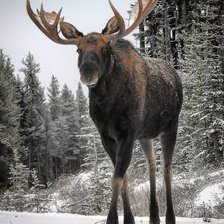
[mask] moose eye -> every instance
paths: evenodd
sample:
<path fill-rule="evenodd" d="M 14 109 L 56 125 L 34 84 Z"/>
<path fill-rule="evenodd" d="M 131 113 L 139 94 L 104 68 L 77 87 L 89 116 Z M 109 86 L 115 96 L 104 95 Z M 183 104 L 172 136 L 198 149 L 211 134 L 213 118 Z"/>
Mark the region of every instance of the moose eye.
<path fill-rule="evenodd" d="M 77 53 L 80 54 L 81 54 L 81 50 L 79 49 L 77 49 Z"/>
<path fill-rule="evenodd" d="M 102 54 L 105 55 L 108 53 L 108 47 L 106 45 L 102 50 Z"/>

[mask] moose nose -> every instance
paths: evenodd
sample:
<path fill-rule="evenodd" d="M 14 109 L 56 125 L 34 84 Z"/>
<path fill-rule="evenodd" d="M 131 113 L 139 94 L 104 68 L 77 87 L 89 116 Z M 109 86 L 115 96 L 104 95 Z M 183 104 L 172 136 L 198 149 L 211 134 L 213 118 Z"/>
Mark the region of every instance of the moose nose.
<path fill-rule="evenodd" d="M 80 68 L 80 75 L 81 75 L 80 79 L 82 82 L 84 84 L 90 87 L 94 86 L 96 85 L 100 75 L 100 69 L 98 65 L 94 62 L 90 61 L 91 62 L 86 62 L 81 65 Z"/>
<path fill-rule="evenodd" d="M 81 63 L 80 70 L 81 75 L 87 76 L 92 74 L 94 73 L 98 73 L 99 71 L 99 66 L 93 61 L 87 61 L 89 62 L 84 62 L 82 65 Z"/>

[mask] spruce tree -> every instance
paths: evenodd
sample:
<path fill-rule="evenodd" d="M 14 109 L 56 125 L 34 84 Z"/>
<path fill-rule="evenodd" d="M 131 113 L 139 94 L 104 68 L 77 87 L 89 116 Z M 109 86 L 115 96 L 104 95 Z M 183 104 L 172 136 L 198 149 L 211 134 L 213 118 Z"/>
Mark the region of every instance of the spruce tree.
<path fill-rule="evenodd" d="M 108 208 L 110 200 L 109 196 L 110 194 L 110 181 L 111 175 L 110 171 L 112 170 L 112 164 L 105 150 L 102 145 L 100 136 L 93 122 L 89 121 L 89 125 L 82 127 L 83 132 L 80 136 L 81 139 L 85 139 L 87 142 L 87 144 L 82 146 L 81 149 L 86 151 L 84 159 L 81 169 L 91 171 L 92 175 L 91 180 L 90 193 L 90 197 L 86 199 L 85 203 L 89 205 L 86 209 L 86 214 L 99 214 Z"/>
<path fill-rule="evenodd" d="M 79 152 L 78 142 L 78 138 L 77 136 L 79 127 L 78 122 L 77 107 L 75 102 L 73 93 L 69 89 L 66 84 L 65 86 L 64 84 L 61 95 L 61 104 L 62 102 L 61 114 L 59 124 L 60 128 L 59 126 L 60 133 L 58 133 L 60 145 L 60 150 L 62 154 L 62 166 L 63 172 L 70 172 L 68 173 L 74 172 L 72 173 L 77 172 L 80 168 L 79 159 L 78 159 L 80 151 Z"/>
<path fill-rule="evenodd" d="M 147 16 L 141 24 L 139 28 L 139 32 L 136 36 L 140 41 L 140 52 L 146 55 L 151 57 L 163 59 L 171 62 L 174 66 L 178 67 L 178 54 L 176 33 L 178 20 L 176 10 L 177 6 L 175 1 L 171 0 L 167 1 L 163 0 L 159 0 L 153 11 Z M 131 13 L 131 17 L 136 17 L 137 14 L 137 10 L 133 10 Z"/>
<path fill-rule="evenodd" d="M 26 117 L 25 110 L 26 106 L 25 101 L 25 95 L 24 84 L 20 77 L 17 75 L 15 83 L 15 101 L 19 111 L 18 113 L 19 117 L 18 121 L 19 129 L 19 133 L 21 145 L 23 149 L 23 150 L 20 151 L 20 155 L 22 159 L 23 163 L 24 162 L 28 155 L 27 149 L 25 148 L 25 144 L 24 139 L 25 141 L 25 137 L 23 134 L 23 130 L 25 126 L 26 122 Z"/>
<path fill-rule="evenodd" d="M 46 183 L 47 179 L 46 170 L 46 131 L 45 122 L 46 108 L 43 88 L 41 86 L 37 75 L 40 71 L 40 66 L 36 63 L 32 54 L 28 53 L 27 57 L 22 60 L 23 67 L 19 70 L 25 75 L 24 84 L 24 99 L 25 105 L 23 113 L 24 125 L 22 132 L 22 134 L 24 137 L 24 144 L 28 151 L 28 155 L 26 159 L 26 163 L 29 169 L 36 169 L 38 172 L 38 177 L 40 181 Z"/>
<path fill-rule="evenodd" d="M 51 82 L 49 88 L 47 88 L 49 93 L 48 94 L 49 100 L 49 104 L 48 104 L 50 112 L 51 120 L 54 121 L 58 119 L 60 114 L 61 105 L 60 104 L 60 96 L 59 83 L 56 77 L 54 76 L 52 76 Z"/>
<path fill-rule="evenodd" d="M 9 58 L 3 54 L 3 50 L 0 50 L 0 168 L 1 172 L 0 177 L 0 186 L 7 184 L 9 175 L 9 170 L 10 164 L 14 161 L 12 156 L 14 147 L 18 148 L 19 151 L 22 152 L 22 147 L 20 146 L 19 125 L 19 110 L 16 104 L 15 91 L 15 78 L 13 73 L 14 69 Z"/>
<path fill-rule="evenodd" d="M 51 82 L 49 87 L 47 88 L 48 90 L 49 103 L 48 104 L 48 113 L 46 121 L 47 133 L 47 151 L 49 155 L 48 158 L 48 163 L 50 180 L 58 177 L 58 164 L 60 160 L 59 158 L 60 152 L 60 145 L 59 141 L 58 136 L 57 136 L 60 131 L 59 129 L 58 131 L 59 125 L 59 120 L 61 112 L 61 104 L 60 95 L 59 84 L 57 78 L 54 76 L 52 76 Z"/>
<path fill-rule="evenodd" d="M 4 203 L 4 209 L 11 211 L 24 211 L 26 203 L 27 204 L 30 198 L 26 197 L 27 193 L 29 190 L 29 169 L 22 163 L 21 162 L 19 154 L 17 149 L 14 148 L 12 158 L 13 158 L 13 162 L 10 166 L 10 180 L 11 188 L 7 190 L 4 194 L 2 202 L 2 206 L 1 204 L 2 208 Z"/>
<path fill-rule="evenodd" d="M 81 83 L 79 82 L 77 91 L 76 92 L 76 101 L 78 116 L 78 120 L 79 126 L 78 135 L 80 136 L 84 136 L 87 132 L 88 134 L 88 130 L 86 130 L 86 128 L 88 129 L 91 125 L 91 121 L 89 115 L 87 100 L 86 96 L 84 94 Z M 86 146 L 88 149 L 88 139 L 86 138 L 79 138 L 79 142 L 78 142 L 80 150 L 79 154 L 79 158 L 80 168 L 84 162 L 84 158 L 86 157 L 87 150 L 86 152 Z"/>
<path fill-rule="evenodd" d="M 14 148 L 13 147 L 13 152 L 12 159 L 13 157 L 13 162 L 10 166 L 10 188 L 5 191 L 2 200 L 0 204 L 0 207 L 5 210 L 22 212 L 23 211 L 28 211 L 30 208 L 30 211 L 35 211 L 32 209 L 37 208 L 37 212 L 40 204 L 40 193 L 38 192 L 38 188 L 42 187 L 39 183 L 35 170 L 29 170 L 21 161 L 21 157 L 20 157 L 18 149 Z M 32 189 L 31 187 L 32 184 Z"/>
<path fill-rule="evenodd" d="M 76 92 L 76 100 L 78 112 L 79 120 L 79 125 L 82 126 L 83 126 L 85 122 L 82 118 L 87 114 L 88 114 L 88 110 L 87 99 L 85 95 L 84 94 L 81 83 L 79 81 L 78 86 L 78 88 Z"/>
<path fill-rule="evenodd" d="M 223 41 L 224 35 L 223 19 L 224 13 L 223 5 L 224 6 L 223 2 L 219 0 L 211 1 L 202 1 L 200 5 L 201 7 L 201 29 L 204 34 L 204 47 L 203 51 L 204 55 L 204 60 L 207 65 L 204 70 L 205 82 L 203 86 L 203 101 L 200 110 L 202 111 L 202 115 L 200 119 L 204 124 L 204 135 L 203 133 L 205 147 L 204 148 L 206 155 L 203 161 L 211 167 L 223 167 L 224 163 L 224 143 L 223 145 L 224 138 L 223 134 L 224 112 L 224 87 L 223 83 L 224 77 L 224 71 L 223 67 L 224 59 L 224 45 Z"/>
<path fill-rule="evenodd" d="M 221 2 L 217 0 L 213 2 L 209 1 L 190 2 L 191 10 L 188 19 L 189 23 L 187 29 L 181 31 L 181 38 L 184 42 L 183 49 L 183 58 L 181 68 L 183 80 L 185 87 L 185 102 L 183 107 L 181 121 L 185 122 L 181 124 L 182 130 L 181 136 L 182 149 L 178 156 L 182 157 L 185 164 L 191 161 L 192 167 L 197 168 L 197 164 L 203 164 L 205 168 L 209 168 L 217 166 L 223 166 L 223 136 L 222 132 L 223 114 L 223 70 L 222 66 L 223 62 L 223 44 L 221 40 L 223 37 L 223 26 L 220 26 L 223 13 L 220 6 Z"/>

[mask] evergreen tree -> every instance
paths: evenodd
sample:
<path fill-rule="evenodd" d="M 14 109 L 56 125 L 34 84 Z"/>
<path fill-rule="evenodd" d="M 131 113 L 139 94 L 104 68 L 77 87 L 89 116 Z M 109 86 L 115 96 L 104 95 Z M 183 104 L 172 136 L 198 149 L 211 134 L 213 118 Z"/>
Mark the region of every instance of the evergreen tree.
<path fill-rule="evenodd" d="M 9 173 L 9 167 L 13 160 L 12 157 L 14 147 L 17 147 L 21 153 L 22 149 L 20 146 L 19 129 L 18 120 L 19 122 L 19 112 L 18 108 L 16 104 L 15 95 L 15 78 L 13 73 L 14 71 L 13 66 L 9 58 L 3 54 L 3 50 L 0 50 L 0 168 L 1 172 L 0 177 L 0 187 L 5 185 L 8 181 Z"/>
<path fill-rule="evenodd" d="M 58 177 L 58 166 L 60 159 L 59 160 L 60 150 L 60 145 L 57 134 L 61 131 L 59 129 L 58 131 L 59 125 L 59 121 L 61 110 L 61 105 L 60 94 L 59 85 L 58 81 L 56 77 L 52 76 L 51 82 L 49 87 L 48 90 L 49 103 L 48 104 L 48 114 L 46 122 L 47 132 L 47 151 L 49 155 L 48 158 L 49 175 L 50 179 L 53 179 Z"/>
<path fill-rule="evenodd" d="M 49 106 L 51 118 L 52 121 L 54 121 L 58 119 L 60 114 L 60 95 L 59 84 L 57 78 L 54 76 L 52 76 L 51 82 L 49 87 L 48 90 L 49 104 L 48 104 Z"/>
<path fill-rule="evenodd" d="M 224 59 L 224 45 L 223 41 L 224 35 L 224 29 L 223 25 L 224 19 L 223 20 L 224 13 L 223 9 L 224 5 L 222 1 L 218 0 L 213 1 L 201 1 L 199 6 L 201 10 L 200 16 L 200 29 L 204 34 L 204 38 L 202 50 L 203 54 L 203 59 L 206 65 L 204 68 L 204 76 L 203 95 L 202 93 L 203 101 L 200 108 L 202 112 L 200 119 L 203 123 L 204 126 L 203 131 L 204 146 L 203 149 L 205 151 L 204 160 L 205 164 L 211 167 L 223 167 L 224 163 L 224 146 L 223 142 L 224 138 L 223 134 L 224 112 L 224 87 L 223 83 L 224 77 L 224 71 L 223 67 Z"/>
<path fill-rule="evenodd" d="M 24 137 L 24 142 L 26 147 L 28 151 L 28 156 L 26 159 L 26 163 L 29 169 L 36 169 L 38 172 L 38 176 L 41 182 L 47 182 L 46 169 L 46 131 L 45 122 L 46 108 L 43 89 L 40 85 L 37 75 L 40 71 L 40 66 L 35 62 L 32 54 L 28 53 L 27 57 L 21 61 L 24 67 L 19 70 L 25 75 L 24 86 L 24 90 L 25 94 L 24 97 L 25 105 L 23 113 L 24 125 L 22 132 L 22 134 Z"/>
<path fill-rule="evenodd" d="M 80 137 L 82 139 L 86 139 L 88 143 L 80 148 L 86 151 L 86 156 L 84 157 L 84 161 L 82 167 L 85 170 L 91 170 L 92 174 L 90 190 L 91 197 L 88 198 L 86 203 L 89 205 L 86 212 L 88 214 L 99 214 L 103 211 L 108 208 L 110 200 L 109 196 L 110 194 L 110 179 L 111 175 L 112 165 L 111 161 L 102 145 L 100 136 L 93 122 L 89 122 L 89 126 L 82 127 L 83 133 Z"/>
<path fill-rule="evenodd" d="M 11 188 L 4 193 L 3 199 L 2 203 L 5 205 L 5 209 L 11 211 L 15 211 L 13 210 L 20 211 L 24 211 L 24 208 L 29 199 L 26 196 L 27 193 L 29 189 L 29 169 L 22 163 L 21 163 L 19 154 L 17 149 L 13 149 L 13 162 L 10 166 L 10 176 Z"/>
<path fill-rule="evenodd" d="M 19 137 L 20 135 L 21 146 L 23 146 L 23 150 L 19 152 L 23 162 L 25 162 L 25 160 L 27 157 L 28 153 L 25 147 L 25 139 L 23 135 L 23 130 L 25 126 L 26 122 L 26 116 L 25 111 L 26 106 L 25 101 L 25 95 L 24 84 L 19 76 L 17 74 L 15 85 L 15 100 L 17 107 L 18 105 L 19 114 L 18 112 L 19 118 L 18 122 L 19 124 Z"/>
<path fill-rule="evenodd" d="M 223 136 L 222 132 L 223 114 L 223 71 L 222 67 L 223 61 L 223 43 L 219 40 L 223 38 L 219 34 L 223 33 L 223 28 L 220 24 L 223 12 L 220 9 L 219 1 L 209 2 L 200 1 L 198 2 L 190 2 L 191 12 L 190 11 L 188 20 L 192 19 L 187 31 L 182 30 L 181 37 L 184 42 L 183 48 L 184 56 L 182 62 L 182 75 L 185 86 L 185 101 L 182 112 L 183 116 L 181 117 L 184 122 L 181 126 L 182 135 L 181 140 L 183 150 L 178 154 L 179 158 L 184 158 L 181 164 L 192 162 L 194 168 L 203 163 L 204 167 L 222 166 L 223 162 Z"/>
<path fill-rule="evenodd" d="M 7 190 L 4 193 L 3 198 L 0 205 L 3 209 L 11 211 L 20 211 L 18 212 L 26 211 L 30 208 L 32 212 L 34 207 L 38 207 L 40 204 L 40 200 L 39 193 L 36 189 L 41 187 L 41 186 L 37 177 L 36 172 L 35 170 L 29 170 L 21 161 L 20 154 L 19 156 L 19 151 L 15 148 L 13 148 L 13 162 L 10 166 L 10 183 L 11 187 Z M 32 188 L 30 188 L 31 184 L 30 182 L 32 179 Z"/>
<path fill-rule="evenodd" d="M 76 102 L 77 106 L 78 118 L 79 126 L 78 135 L 81 136 L 85 135 L 89 131 L 85 129 L 87 128 L 88 129 L 91 125 L 91 123 L 89 115 L 87 100 L 86 96 L 84 94 L 81 83 L 79 82 L 78 86 L 78 90 L 76 92 Z M 86 155 L 87 152 L 85 147 L 86 145 L 88 149 L 88 139 L 86 138 L 79 138 L 79 146 L 80 150 L 79 154 L 79 158 L 80 168 L 84 162 L 84 157 L 85 159 Z"/>
<path fill-rule="evenodd" d="M 140 52 L 146 55 L 151 57 L 163 59 L 172 62 L 173 65 L 177 67 L 178 65 L 178 50 L 177 48 L 178 44 L 176 36 L 176 32 L 178 20 L 176 10 L 177 6 L 175 1 L 171 0 L 167 1 L 163 0 L 159 0 L 155 8 L 146 18 L 139 27 L 139 32 L 136 36 L 140 41 Z M 134 10 L 137 6 L 136 5 L 131 13 L 131 17 L 136 18 L 138 10 Z"/>
<path fill-rule="evenodd" d="M 79 127 L 78 122 L 77 107 L 74 99 L 74 95 L 72 94 L 71 90 L 68 89 L 67 85 L 64 85 L 61 95 L 61 100 L 62 104 L 61 115 L 60 119 L 59 126 L 60 133 L 58 133 L 60 145 L 60 151 L 62 152 L 62 156 L 63 160 L 62 161 L 63 165 L 62 166 L 64 171 L 62 172 L 75 172 L 79 170 L 80 169 L 79 160 L 78 158 L 80 153 L 78 145 L 78 138 L 77 136 Z"/>
<path fill-rule="evenodd" d="M 85 124 L 85 119 L 82 118 L 88 114 L 88 110 L 87 99 L 84 94 L 81 83 L 79 81 L 78 86 L 78 90 L 76 92 L 76 100 L 78 112 L 79 120 L 79 124 L 80 126 L 84 126 Z"/>

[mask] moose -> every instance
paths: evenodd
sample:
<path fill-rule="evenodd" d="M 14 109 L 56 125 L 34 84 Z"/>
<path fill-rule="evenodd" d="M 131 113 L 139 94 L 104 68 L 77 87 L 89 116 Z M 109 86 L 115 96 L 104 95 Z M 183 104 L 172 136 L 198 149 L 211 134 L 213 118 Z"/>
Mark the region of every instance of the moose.
<path fill-rule="evenodd" d="M 78 65 L 80 73 L 80 78 L 83 84 L 87 85 L 89 90 L 89 109 L 90 115 L 100 134 L 102 143 L 114 166 L 114 171 L 112 179 L 112 193 L 111 202 L 106 224 L 118 224 L 117 204 L 120 193 L 123 201 L 124 219 L 124 224 L 134 224 L 135 222 L 131 209 L 128 191 L 128 180 L 126 172 L 130 163 L 132 156 L 133 147 L 135 140 L 139 140 L 148 164 L 150 185 L 150 204 L 149 208 L 150 218 L 150 224 L 156 224 L 160 223 L 158 202 L 156 196 L 156 166 L 155 153 L 153 149 L 152 140 L 159 135 L 164 161 L 164 175 L 166 194 L 166 203 L 167 207 L 166 216 L 166 224 L 175 224 L 175 217 L 172 199 L 172 190 L 171 186 L 172 178 L 172 158 L 175 145 L 178 126 L 178 119 L 182 103 L 182 86 L 181 81 L 174 69 L 167 62 L 158 59 L 143 57 L 133 46 L 128 40 L 121 39 L 134 30 L 153 9 L 157 2 L 157 0 L 138 1 L 138 13 L 132 24 L 127 29 L 124 20 L 110 0 L 109 3 L 114 15 L 107 23 L 101 33 L 93 32 L 85 35 L 77 29 L 72 24 L 65 22 L 63 17 L 60 17 L 62 9 L 58 12 L 45 12 L 42 4 L 40 10 L 37 10 L 37 14 L 32 11 L 29 0 L 27 0 L 27 12 L 31 19 L 44 34 L 53 41 L 59 44 L 76 45 L 79 56 L 78 61 Z"/>

